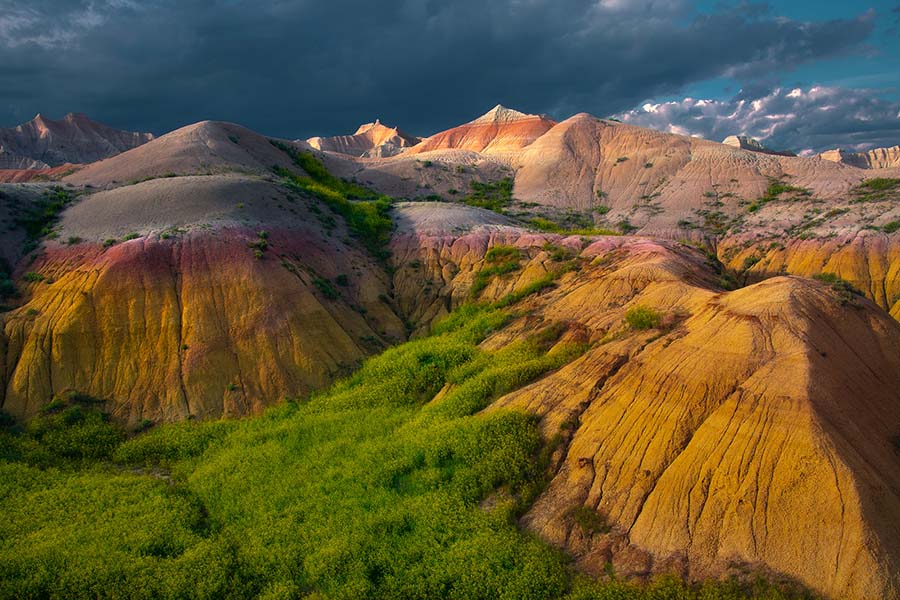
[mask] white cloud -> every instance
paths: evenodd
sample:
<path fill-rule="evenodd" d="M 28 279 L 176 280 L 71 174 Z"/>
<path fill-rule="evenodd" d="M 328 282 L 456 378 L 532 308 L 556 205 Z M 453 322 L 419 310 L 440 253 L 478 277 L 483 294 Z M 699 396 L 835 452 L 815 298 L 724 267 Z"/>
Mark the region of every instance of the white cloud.
<path fill-rule="evenodd" d="M 625 122 L 671 132 L 719 140 L 731 135 L 747 135 L 758 139 L 770 147 L 810 153 L 836 147 L 860 150 L 900 144 L 900 102 L 884 100 L 873 90 L 815 86 L 806 90 L 777 88 L 751 98 L 740 95 L 730 100 L 694 99 L 690 98 L 656 104 L 648 102 L 641 107 L 616 116 Z"/>

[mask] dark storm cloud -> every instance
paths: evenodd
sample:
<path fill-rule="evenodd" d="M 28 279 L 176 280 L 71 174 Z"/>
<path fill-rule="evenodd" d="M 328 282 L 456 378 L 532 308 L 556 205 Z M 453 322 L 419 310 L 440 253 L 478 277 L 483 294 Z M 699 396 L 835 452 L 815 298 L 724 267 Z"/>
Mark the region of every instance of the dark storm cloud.
<path fill-rule="evenodd" d="M 796 88 L 790 89 L 778 88 L 761 93 L 749 93 L 745 89 L 733 99 L 724 101 L 687 98 L 683 100 L 660 103 L 646 103 L 641 107 L 618 116 L 626 122 L 685 135 L 692 135 L 720 141 L 730 135 L 747 135 L 760 140 L 773 149 L 789 149 L 807 154 L 838 147 L 854 150 L 866 150 L 876 147 L 894 146 L 900 143 L 900 102 L 881 99 L 872 91 L 817 86 L 808 89 Z"/>
<path fill-rule="evenodd" d="M 416 133 L 427 133 L 472 118 L 498 102 L 525 110 L 563 116 L 583 110 L 602 115 L 628 108 L 645 98 L 674 93 L 687 84 L 723 75 L 751 81 L 811 60 L 863 51 L 874 26 L 870 12 L 849 20 L 802 22 L 773 16 L 764 5 L 743 4 L 708 14 L 697 13 L 684 0 L 520 0 L 246 1 L 38 1 L 0 0 L 0 124 L 13 124 L 41 111 L 56 116 L 76 110 L 118 126 L 160 132 L 203 118 L 232 120 L 272 135 L 299 136 L 344 132 L 376 116 Z"/>

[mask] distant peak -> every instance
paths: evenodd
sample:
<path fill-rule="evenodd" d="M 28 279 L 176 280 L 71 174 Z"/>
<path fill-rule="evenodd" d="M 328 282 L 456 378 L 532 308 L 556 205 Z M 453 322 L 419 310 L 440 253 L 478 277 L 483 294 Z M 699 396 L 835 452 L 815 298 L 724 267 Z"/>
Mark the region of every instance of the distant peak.
<path fill-rule="evenodd" d="M 513 109 L 508 108 L 498 104 L 493 108 L 479 118 L 475 119 L 472 123 L 505 123 L 530 118 L 538 118 L 538 115 L 527 114 Z"/>
<path fill-rule="evenodd" d="M 380 119 L 376 118 L 374 122 L 366 123 L 359 126 L 354 135 L 357 135 L 365 133 L 373 129 L 383 128 L 388 129 L 395 129 L 384 126 L 385 125 L 381 124 Z"/>

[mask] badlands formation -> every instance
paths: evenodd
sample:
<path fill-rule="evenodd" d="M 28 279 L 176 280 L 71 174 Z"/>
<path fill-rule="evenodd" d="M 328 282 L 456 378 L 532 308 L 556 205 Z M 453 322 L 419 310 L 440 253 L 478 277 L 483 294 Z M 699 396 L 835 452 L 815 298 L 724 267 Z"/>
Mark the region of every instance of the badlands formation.
<path fill-rule="evenodd" d="M 203 121 L 40 183 L 2 186 L 5 227 L 33 246 L 4 250 L 18 293 L 0 319 L 1 409 L 19 419 L 33 418 L 57 395 L 70 389 L 98 398 L 116 421 L 129 424 L 254 415 L 288 397 L 307 397 L 389 346 L 424 336 L 446 315 L 472 302 L 511 308 L 511 319 L 481 342 L 484 351 L 499 351 L 545 327 L 554 330 L 558 344 L 577 343 L 587 350 L 567 364 L 493 398 L 485 411 L 520 410 L 535 416 L 548 449 L 547 484 L 521 518 L 521 525 L 571 555 L 578 571 L 600 578 L 611 569 L 621 578 L 673 573 L 692 581 L 756 572 L 799 584 L 829 599 L 900 599 L 900 316 L 900 168 L 888 150 L 866 153 L 865 168 L 826 156 L 807 158 L 661 133 L 581 113 L 560 122 L 498 106 L 476 120 L 420 140 L 375 122 L 351 135 L 292 142 L 268 139 L 234 124 Z M 393 196 L 391 235 L 374 244 L 342 195 Z M 29 207 L 42 205 L 44 188 L 65 197 L 58 220 L 37 231 L 27 229 Z M 449 382 L 433 402 L 455 391 Z"/>
<path fill-rule="evenodd" d="M 83 114 L 70 113 L 61 120 L 51 120 L 39 114 L 32 120 L 14 128 L 0 129 L 0 170 L 40 170 L 72 164 L 90 163 L 134 148 L 153 139 L 152 134 L 120 131 L 93 121 Z"/>

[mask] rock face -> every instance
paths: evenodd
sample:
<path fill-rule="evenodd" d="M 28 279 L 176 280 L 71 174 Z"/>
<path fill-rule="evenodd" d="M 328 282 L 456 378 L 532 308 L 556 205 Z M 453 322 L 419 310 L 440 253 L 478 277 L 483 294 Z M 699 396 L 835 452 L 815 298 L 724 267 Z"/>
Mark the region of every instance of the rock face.
<path fill-rule="evenodd" d="M 43 169 L 60 166 L 66 163 L 89 163 L 127 151 L 153 139 L 153 134 L 129 132 L 114 129 L 93 121 L 83 114 L 69 113 L 63 120 L 51 120 L 39 114 L 29 122 L 10 129 L 0 129 L 0 169 Z"/>
<path fill-rule="evenodd" d="M 554 126 L 555 122 L 544 116 L 526 114 L 498 105 L 482 116 L 468 123 L 436 134 L 427 138 L 409 150 L 409 153 L 416 154 L 438 150 L 465 150 L 482 153 L 487 155 L 519 150 L 528 146 Z"/>
<path fill-rule="evenodd" d="M 830 150 L 819 155 L 820 158 L 826 160 L 865 169 L 884 169 L 900 167 L 900 145 L 887 148 L 879 148 L 864 152 L 852 152 L 839 149 Z"/>
<path fill-rule="evenodd" d="M 419 138 L 407 134 L 395 127 L 391 128 L 383 125 L 377 120 L 373 123 L 362 124 L 353 135 L 326 137 L 314 137 L 306 140 L 311 147 L 319 150 L 359 157 L 365 156 L 376 157 L 384 157 L 393 156 L 420 142 Z"/>
<path fill-rule="evenodd" d="M 756 139 L 745 136 L 732 135 L 725 138 L 722 142 L 725 145 L 741 149 L 768 154 L 784 156 L 796 156 L 795 153 L 788 151 L 780 151 L 769 149 Z"/>

